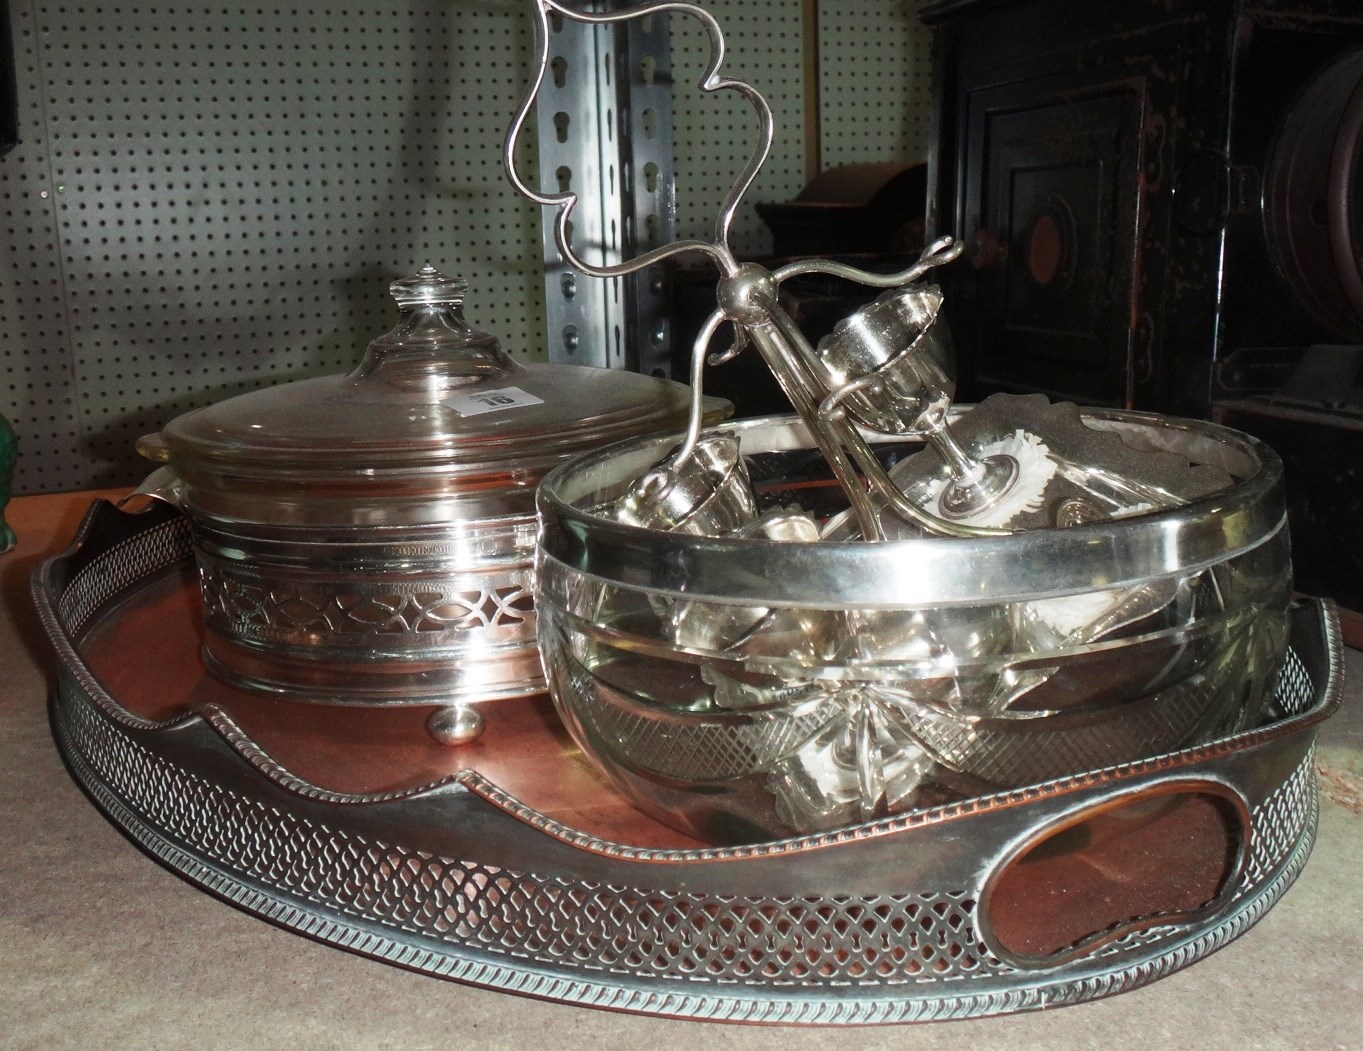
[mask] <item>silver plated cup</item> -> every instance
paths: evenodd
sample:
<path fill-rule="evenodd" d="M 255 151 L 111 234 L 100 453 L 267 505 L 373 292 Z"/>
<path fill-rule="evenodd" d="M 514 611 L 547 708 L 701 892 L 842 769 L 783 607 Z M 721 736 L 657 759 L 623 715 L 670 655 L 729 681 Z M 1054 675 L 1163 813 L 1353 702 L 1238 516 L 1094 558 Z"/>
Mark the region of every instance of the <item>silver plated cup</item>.
<path fill-rule="evenodd" d="M 943 299 L 940 287 L 933 285 L 912 285 L 885 293 L 871 303 L 838 322 L 833 332 L 818 342 L 817 353 L 828 372 L 835 390 L 855 383 L 858 387 L 842 399 L 849 413 L 862 424 L 881 433 L 900 434 L 925 433 L 940 426 L 956 389 L 952 374 L 954 355 L 948 327 L 937 322 Z"/>
<path fill-rule="evenodd" d="M 995 505 L 1019 480 L 1019 464 L 1012 455 L 977 457 L 961 447 L 945 423 L 955 390 L 952 368 L 954 357 L 948 326 L 939 317 L 944 296 L 936 285 L 909 285 L 884 294 L 838 323 L 833 332 L 818 343 L 817 353 L 828 374 L 831 390 L 819 409 L 828 418 L 844 411 L 862 425 L 878 432 L 897 435 L 920 434 L 926 437 L 951 471 L 951 479 L 942 492 L 935 511 L 948 520 L 964 521 Z"/>
<path fill-rule="evenodd" d="M 732 434 L 722 431 L 701 436 L 688 455 L 669 458 L 644 474 L 616 504 L 615 517 L 620 522 L 645 528 L 705 536 L 721 536 L 732 532 L 757 518 L 756 502 L 737 440 Z"/>

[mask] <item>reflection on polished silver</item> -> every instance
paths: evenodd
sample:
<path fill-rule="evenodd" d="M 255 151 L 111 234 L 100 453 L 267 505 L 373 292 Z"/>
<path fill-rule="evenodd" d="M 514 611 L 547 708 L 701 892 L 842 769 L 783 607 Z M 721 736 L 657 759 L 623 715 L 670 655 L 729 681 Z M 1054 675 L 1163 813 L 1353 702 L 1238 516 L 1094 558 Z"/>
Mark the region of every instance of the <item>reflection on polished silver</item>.
<path fill-rule="evenodd" d="M 542 691 L 533 606 L 534 486 L 545 471 L 575 454 L 619 438 L 670 430 L 683 422 L 690 407 L 684 387 L 664 379 L 567 365 L 520 365 L 493 336 L 468 325 L 463 313 L 467 282 L 430 266 L 389 286 L 400 313 L 394 328 L 371 342 L 354 371 L 265 388 L 184 414 L 139 444 L 146 456 L 165 463 L 143 485 L 148 494 L 182 508 L 194 526 L 206 625 L 205 658 L 213 673 L 230 683 L 296 700 L 347 705 L 460 705 L 459 728 L 440 727 L 441 737 L 466 735 L 482 724 L 464 706 Z"/>
<path fill-rule="evenodd" d="M 836 387 L 821 406 L 822 415 L 831 417 L 841 401 L 865 427 L 886 433 L 929 434 L 943 429 L 945 414 L 953 396 L 952 351 L 945 326 L 936 325 L 944 298 L 937 285 L 891 290 L 839 322 L 817 345 L 818 356 L 829 372 Z"/>
<path fill-rule="evenodd" d="M 724 321 L 732 322 L 737 333 L 735 348 L 755 347 L 802 418 L 846 496 L 864 539 L 884 539 L 878 512 L 861 481 L 860 475 L 895 513 L 931 531 L 951 536 L 992 535 L 1000 531 L 972 526 L 923 509 L 905 499 L 883 472 L 862 435 L 839 414 L 823 415 L 818 408 L 830 393 L 826 368 L 778 300 L 780 284 L 795 276 L 814 273 L 833 275 L 874 288 L 897 288 L 914 282 L 932 268 L 957 258 L 964 245 L 948 237 L 929 245 L 915 265 L 891 275 L 876 274 L 827 260 L 803 260 L 769 271 L 755 263 L 737 261 L 728 243 L 735 211 L 770 151 L 774 123 L 768 102 L 751 85 L 721 75 L 725 52 L 724 36 L 712 15 L 694 3 L 648 2 L 605 13 L 576 10 L 556 0 L 530 0 L 535 22 L 537 64 L 521 105 L 508 130 L 503 149 L 504 166 L 514 187 L 531 201 L 558 209 L 555 237 L 564 260 L 585 274 L 606 278 L 632 273 L 674 257 L 691 253 L 705 255 L 718 268 L 717 309 L 704 321 L 692 350 L 692 407 L 685 440 L 659 468 L 660 476 L 678 475 L 695 452 L 701 426 L 702 375 L 710 340 Z M 674 13 L 696 18 L 706 36 L 711 54 L 697 85 L 702 92 L 733 91 L 752 106 L 756 120 L 755 146 L 722 204 L 712 241 L 688 239 L 657 247 L 634 258 L 610 265 L 592 265 L 572 245 L 570 217 L 579 200 L 575 192 L 543 193 L 521 176 L 516 167 L 517 144 L 548 72 L 551 15 L 597 25 Z M 949 501 L 958 517 L 962 506 L 973 506 L 1007 484 L 998 478 L 1001 463 L 962 469 L 961 484 L 970 491 Z M 636 507 L 662 489 L 658 484 L 641 485 L 633 497 Z M 947 437 L 941 447 L 954 449 Z"/>
<path fill-rule="evenodd" d="M 132 516 L 98 503 L 69 553 L 43 564 L 34 581 L 35 603 L 61 669 L 53 699 L 53 732 L 72 774 L 114 823 L 165 866 L 244 910 L 333 946 L 430 975 L 571 1004 L 685 1018 L 778 1024 L 849 1025 L 951 1019 L 1053 1008 L 1135 989 L 1199 960 L 1250 929 L 1286 892 L 1309 856 L 1318 819 L 1313 743 L 1317 727 L 1339 704 L 1340 640 L 1330 609 L 1317 602 L 1294 610 L 1286 662 L 1273 690 L 1274 722 L 1207 745 L 820 835 L 743 848 L 660 850 L 608 841 L 535 812 L 474 771 L 409 791 L 360 796 L 333 793 L 294 776 L 219 710 L 153 724 L 133 714 L 91 673 L 83 643 L 150 583 L 191 564 L 187 523 L 162 508 Z M 1021 907 L 999 891 L 1021 844 L 1050 844 L 1049 834 L 1101 814 L 1134 815 L 1190 792 L 1216 792 L 1244 822 L 1227 876 L 1206 907 L 1189 912 L 1163 907 L 1111 927 L 1078 927 L 1071 946 L 1048 956 L 1012 952 L 1004 932 Z M 678 752 L 661 726 L 655 756 Z M 1089 866 L 1080 847 L 1065 878 Z M 189 932 L 166 930 L 165 940 L 189 939 Z"/>
<path fill-rule="evenodd" d="M 588 274 L 613 278 L 688 252 L 706 256 L 719 272 L 716 309 L 701 326 L 692 353 L 692 409 L 682 443 L 638 442 L 566 464 L 541 483 L 536 585 L 540 645 L 554 702 L 577 742 L 633 800 L 663 821 L 710 841 L 741 842 L 818 831 L 1164 753 L 1258 724 L 1284 650 L 1290 577 L 1279 465 L 1270 452 L 1226 430 L 997 396 L 968 413 L 952 412 L 951 348 L 939 288 L 915 284 L 931 269 L 956 259 L 963 245 L 948 236 L 929 245 L 911 268 L 882 276 L 823 260 L 802 260 L 774 270 L 734 258 L 728 242 L 733 213 L 771 147 L 772 111 L 753 87 L 723 76 L 724 40 L 713 18 L 694 4 L 655 1 L 602 13 L 575 11 L 557 0 L 532 0 L 540 60 L 503 148 L 509 178 L 530 200 L 557 209 L 556 240 L 565 260 Z M 571 244 L 574 193 L 537 193 L 515 171 L 518 138 L 546 74 L 551 15 L 597 25 L 673 13 L 698 19 L 711 47 L 699 90 L 737 92 L 756 112 L 756 146 L 721 207 L 713 241 L 685 240 L 607 265 L 587 265 Z M 794 407 L 800 422 L 761 420 L 704 434 L 699 407 L 709 344 L 724 321 L 736 331 L 727 359 L 754 347 Z M 813 348 L 779 301 L 783 281 L 817 272 L 888 290 Z M 809 492 L 808 451 L 821 455 L 847 509 L 797 505 Z M 786 542 L 764 531 L 760 512 L 789 497 L 805 542 Z M 763 498 L 748 484 L 760 463 Z"/>
<path fill-rule="evenodd" d="M 434 739 L 443 744 L 455 746 L 470 742 L 480 736 L 484 728 L 485 719 L 474 707 L 467 705 L 455 705 L 438 708 L 428 717 L 427 726 L 428 731 Z"/>
<path fill-rule="evenodd" d="M 911 286 L 888 292 L 843 320 L 818 344 L 817 352 L 830 377 L 832 390 L 819 405 L 820 416 L 829 421 L 841 420 L 848 413 L 864 427 L 885 434 L 918 434 L 925 437 L 951 473 L 941 492 L 935 495 L 935 512 L 953 523 L 977 518 L 999 505 L 1017 486 L 1025 484 L 1039 492 L 1049 478 L 1049 473 L 1037 481 L 1030 469 L 1025 476 L 1017 456 L 1002 452 L 986 456 L 970 455 L 954 438 L 945 420 L 955 389 L 949 331 L 940 317 L 943 296 L 936 286 Z M 918 266 L 949 261 L 959 255 L 959 246 L 947 241 L 932 247 Z M 1032 497 L 1029 493 L 1019 503 L 1025 506 Z M 1002 525 L 1012 516 L 1000 515 Z"/>
<path fill-rule="evenodd" d="M 1079 491 L 1086 516 L 1103 513 L 1118 517 L 1180 503 L 1179 498 L 1106 501 L 1134 488 L 1081 443 L 1071 443 L 1068 458 L 1057 456 L 1048 432 L 1019 426 L 987 445 L 963 443 L 945 424 L 954 388 L 950 373 L 950 345 L 938 288 L 914 284 L 930 270 L 958 258 L 964 245 L 950 236 L 931 243 L 913 266 L 894 274 L 874 274 L 828 260 L 801 260 L 773 270 L 735 259 L 728 242 L 734 213 L 769 153 L 774 127 L 769 104 L 751 85 L 722 75 L 725 48 L 718 22 L 699 5 L 676 2 L 647 2 L 607 12 L 576 10 L 558 0 L 530 0 L 535 20 L 538 60 L 527 91 L 504 141 L 503 161 L 510 180 L 529 200 L 557 209 L 556 242 L 565 261 L 587 274 L 612 279 L 684 254 L 702 254 L 718 269 L 717 307 L 700 328 L 692 352 L 692 407 L 685 439 L 657 468 L 642 473 L 625 520 L 635 522 L 652 517 L 644 505 L 662 497 L 696 454 L 701 426 L 700 403 L 704 365 L 756 348 L 801 418 L 845 496 L 850 509 L 838 537 L 878 542 L 913 530 L 953 537 L 979 537 L 1060 525 L 1055 508 L 1045 508 L 1056 477 Z M 573 247 L 571 216 L 579 198 L 575 192 L 541 193 L 515 169 L 519 138 L 547 76 L 551 17 L 603 25 L 676 13 L 699 21 L 711 53 L 696 86 L 703 92 L 733 91 L 752 106 L 756 120 L 754 148 L 722 204 L 713 240 L 682 240 L 618 262 L 593 265 Z M 891 291 L 839 323 L 815 351 L 780 303 L 779 288 L 789 278 L 816 272 Z M 857 425 L 882 434 L 921 434 L 927 438 L 936 456 L 919 465 L 908 487 L 886 472 Z M 707 359 L 708 345 L 725 320 L 735 326 L 731 350 Z M 926 478 L 940 466 L 942 478 Z"/>
<path fill-rule="evenodd" d="M 770 543 L 752 526 L 723 537 L 639 529 L 616 521 L 608 506 L 666 446 L 662 440 L 629 443 L 567 463 L 542 482 L 536 586 L 541 647 L 554 700 L 577 741 L 636 802 L 663 820 L 704 838 L 738 840 L 807 832 L 1138 759 L 1255 725 L 1282 657 L 1290 580 L 1280 463 L 1268 448 L 1225 427 L 1091 409 L 1080 424 L 1146 458 L 1172 457 L 1231 479 L 1209 496 L 1133 517 L 1018 533 L 1005 540 L 924 536 L 876 544 L 842 541 Z M 783 490 L 783 464 L 808 463 L 811 434 L 789 417 L 730 424 L 749 459 L 761 462 L 764 485 L 782 502 L 818 493 L 803 483 Z M 901 433 L 883 444 L 887 454 L 919 449 L 922 436 Z M 955 413 L 953 426 L 966 428 L 972 410 Z"/>
<path fill-rule="evenodd" d="M 673 455 L 645 474 L 616 505 L 615 514 L 621 522 L 642 527 L 705 535 L 722 535 L 738 528 L 755 518 L 758 512 L 738 443 L 732 436 L 721 431 L 699 437 L 684 454 Z"/>
<path fill-rule="evenodd" d="M 1090 519 L 1120 519 L 1154 510 L 1174 507 L 1230 486 L 1232 479 L 1213 462 L 1194 464 L 1176 453 L 1135 447 L 1119 435 L 1090 424 L 1073 404 L 1052 402 L 1043 396 L 996 394 L 959 419 L 951 430 L 983 458 L 1003 452 L 1018 462 L 1032 482 L 1005 496 L 991 514 L 1008 520 L 1018 530 L 1056 528 L 1073 521 L 1077 511 Z M 913 502 L 931 505 L 943 499 L 957 476 L 938 456 L 915 455 L 893 466 L 888 475 Z M 1037 498 L 1029 503 L 1027 493 Z"/>
<path fill-rule="evenodd" d="M 679 649 L 691 651 L 719 651 L 735 655 L 752 653 L 754 647 L 775 646 L 774 656 L 793 643 L 801 646 L 812 655 L 832 656 L 836 645 L 836 634 L 847 627 L 841 616 L 822 616 L 797 610 L 731 605 L 719 610 L 711 603 L 680 600 L 659 600 L 658 606 L 666 611 L 663 622 L 665 634 Z M 819 528 L 812 516 L 776 507 L 730 531 L 731 537 L 757 539 L 781 543 L 814 543 L 821 539 Z"/>

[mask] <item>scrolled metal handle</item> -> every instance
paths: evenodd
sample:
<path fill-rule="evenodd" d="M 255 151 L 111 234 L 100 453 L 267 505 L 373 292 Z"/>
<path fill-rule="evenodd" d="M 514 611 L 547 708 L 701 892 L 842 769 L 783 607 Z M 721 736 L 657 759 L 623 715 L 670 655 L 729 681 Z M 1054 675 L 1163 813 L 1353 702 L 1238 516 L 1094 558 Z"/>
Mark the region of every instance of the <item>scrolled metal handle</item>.
<path fill-rule="evenodd" d="M 599 12 L 575 10 L 559 0 L 530 0 L 535 23 L 535 48 L 538 59 L 529 87 L 507 131 L 502 152 L 503 165 L 514 188 L 530 201 L 559 209 L 554 226 L 555 243 L 567 263 L 584 274 L 603 278 L 619 277 L 687 253 L 699 253 L 712 258 L 724 274 L 732 274 L 739 267 L 729 246 L 730 232 L 738 206 L 768 156 L 774 133 L 774 120 L 768 102 L 751 84 L 720 75 L 727 50 L 723 35 L 715 16 L 696 4 L 669 0 L 651 0 L 615 11 Z M 721 205 L 713 241 L 686 239 L 656 248 L 623 263 L 599 266 L 588 263 L 573 250 L 570 235 L 570 218 L 579 196 L 571 191 L 543 193 L 522 179 L 515 165 L 516 146 L 550 66 L 550 12 L 586 25 L 605 25 L 670 13 L 685 14 L 698 20 L 710 46 L 710 60 L 696 83 L 701 92 L 735 91 L 752 105 L 758 120 L 758 141 Z"/>

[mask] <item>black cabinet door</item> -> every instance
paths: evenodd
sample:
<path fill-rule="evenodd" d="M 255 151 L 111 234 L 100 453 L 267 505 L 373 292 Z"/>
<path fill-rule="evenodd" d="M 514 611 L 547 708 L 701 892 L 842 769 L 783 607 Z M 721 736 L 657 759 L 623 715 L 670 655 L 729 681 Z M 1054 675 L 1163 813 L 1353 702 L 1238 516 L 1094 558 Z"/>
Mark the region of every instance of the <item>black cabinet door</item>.
<path fill-rule="evenodd" d="M 1119 405 L 1129 401 L 1130 356 L 1137 293 L 1135 263 L 1138 234 L 1144 82 L 1140 79 L 1079 87 L 1050 80 L 1020 88 L 1016 85 L 973 93 L 969 98 L 965 233 L 977 232 L 974 374 L 982 388 L 1039 390 L 1088 403 Z"/>

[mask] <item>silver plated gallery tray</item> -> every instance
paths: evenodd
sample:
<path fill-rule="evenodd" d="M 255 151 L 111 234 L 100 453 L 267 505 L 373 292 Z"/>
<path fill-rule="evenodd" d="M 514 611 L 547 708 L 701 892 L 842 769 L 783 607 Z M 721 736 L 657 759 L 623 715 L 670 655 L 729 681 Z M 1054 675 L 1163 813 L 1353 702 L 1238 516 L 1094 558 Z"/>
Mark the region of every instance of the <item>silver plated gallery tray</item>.
<path fill-rule="evenodd" d="M 33 584 L 39 613 L 60 659 L 52 712 L 57 741 L 74 777 L 115 824 L 170 869 L 249 912 L 334 946 L 444 978 L 568 1003 L 685 1018 L 784 1024 L 861 1024 L 972 1017 L 1082 1002 L 1140 986 L 1194 962 L 1245 932 L 1282 896 L 1305 864 L 1317 828 L 1314 733 L 1339 702 L 1340 636 L 1329 604 L 1308 601 L 1293 610 L 1288 657 L 1276 684 L 1271 723 L 1194 749 L 818 835 L 741 847 L 713 848 L 684 840 L 612 797 L 536 701 L 498 709 L 482 739 L 465 751 L 439 750 L 405 709 L 366 716 L 239 695 L 203 673 L 186 519 L 161 505 L 134 515 L 97 501 L 68 552 L 42 565 Z"/>

